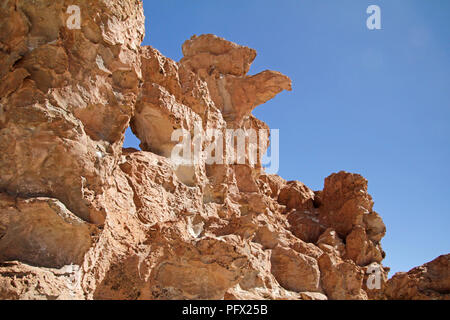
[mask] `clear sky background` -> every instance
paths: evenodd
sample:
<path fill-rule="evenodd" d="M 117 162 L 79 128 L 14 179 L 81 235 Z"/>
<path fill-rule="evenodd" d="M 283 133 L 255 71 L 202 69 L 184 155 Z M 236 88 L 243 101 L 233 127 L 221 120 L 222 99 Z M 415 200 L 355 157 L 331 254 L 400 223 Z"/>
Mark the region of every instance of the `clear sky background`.
<path fill-rule="evenodd" d="M 276 0 L 194 0 L 144 0 L 147 33 L 144 44 L 153 46 L 172 59 L 179 61 L 182 57 L 181 44 L 195 34 L 212 33 L 242 45 L 257 49 L 258 55 L 250 71 L 253 74 L 268 69 L 279 71 L 289 76 L 293 82 L 293 91 L 282 93 L 271 101 L 256 108 L 253 113 L 271 127 L 280 129 L 280 176 L 288 180 L 299 180 L 315 190 L 323 189 L 323 179 L 332 173 L 342 170 L 361 174 L 369 180 L 369 191 L 375 200 L 375 210 L 380 213 L 387 227 L 387 235 L 381 243 L 387 254 L 384 264 L 392 268 L 390 275 L 398 271 L 407 271 L 450 251 L 450 1 L 446 0 Z M 367 7 L 373 4 L 381 7 L 382 30 L 369 31 L 366 26 Z M 138 140 L 127 130 L 125 146 L 137 147 Z"/>

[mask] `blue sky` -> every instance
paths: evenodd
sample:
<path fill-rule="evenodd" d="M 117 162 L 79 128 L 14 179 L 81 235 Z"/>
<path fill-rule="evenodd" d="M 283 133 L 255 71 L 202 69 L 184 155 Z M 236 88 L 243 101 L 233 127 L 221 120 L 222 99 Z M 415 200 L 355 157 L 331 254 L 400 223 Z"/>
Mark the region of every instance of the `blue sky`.
<path fill-rule="evenodd" d="M 281 0 L 277 1 L 251 0 L 229 1 L 209 0 L 144 0 L 147 33 L 144 44 L 153 46 L 169 57 L 177 61 L 182 57 L 181 44 L 195 34 L 212 33 L 257 50 L 258 55 L 250 71 L 253 74 L 268 69 L 279 71 L 289 76 L 293 82 L 293 91 L 283 93 L 264 105 L 257 107 L 252 113 L 273 128 L 280 129 L 280 176 L 288 180 L 300 180 L 316 191 L 323 188 L 323 179 L 332 173 L 342 170 L 359 173 L 369 179 L 369 190 L 375 201 L 375 210 L 381 214 L 387 227 L 387 233 L 382 243 L 387 256 L 383 263 L 392 268 L 390 276 L 395 272 L 407 270 L 450 252 L 450 85 L 450 1 L 446 0 L 370 0 Z M 368 30 L 366 26 L 366 8 L 373 3 L 381 8 L 382 30 Z M 124 146 L 138 147 L 136 139 L 128 130 Z"/>

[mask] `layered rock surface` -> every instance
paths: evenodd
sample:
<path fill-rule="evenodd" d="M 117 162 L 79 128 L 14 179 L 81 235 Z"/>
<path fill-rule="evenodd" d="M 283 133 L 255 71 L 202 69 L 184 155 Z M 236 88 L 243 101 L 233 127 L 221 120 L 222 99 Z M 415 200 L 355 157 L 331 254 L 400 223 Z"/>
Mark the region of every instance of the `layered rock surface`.
<path fill-rule="evenodd" d="M 384 255 L 380 242 L 386 231 L 382 219 L 373 209 L 373 201 L 367 191 L 367 181 L 360 175 L 342 172 L 327 177 L 323 191 L 313 191 L 299 181 L 286 181 L 278 176 L 265 173 L 260 160 L 267 147 L 267 137 L 258 140 L 264 147 L 258 151 L 258 161 L 253 165 L 247 157 L 242 164 L 210 163 L 203 158 L 190 165 L 174 163 L 171 155 L 177 143 L 171 137 L 180 128 L 193 138 L 196 131 L 238 129 L 249 135 L 252 129 L 267 129 L 267 125 L 253 116 L 251 111 L 284 90 L 291 90 L 291 79 L 275 71 L 265 71 L 256 75 L 247 74 L 257 52 L 213 35 L 194 36 L 183 45 L 184 58 L 177 62 L 165 57 L 154 48 L 140 46 L 144 33 L 144 19 L 141 1 L 136 0 L 66 1 L 60 0 L 6 1 L 0 6 L 0 187 L 0 299 L 363 299 L 447 297 L 449 288 L 446 259 L 419 271 L 430 274 L 424 281 L 417 272 L 398 276 L 386 283 L 388 268 L 381 266 Z M 68 5 L 78 5 L 81 13 L 81 29 L 66 28 Z M 142 151 L 122 148 L 125 131 L 129 125 L 141 142 Z M 369 269 L 377 269 L 382 282 L 379 288 L 367 288 Z M 198 145 L 203 151 L 212 139 L 207 138 Z"/>
<path fill-rule="evenodd" d="M 405 300 L 450 300 L 450 255 L 442 255 L 434 260 L 421 266 L 414 268 L 408 272 L 400 272 L 395 274 L 386 284 L 384 295 L 386 299 Z"/>

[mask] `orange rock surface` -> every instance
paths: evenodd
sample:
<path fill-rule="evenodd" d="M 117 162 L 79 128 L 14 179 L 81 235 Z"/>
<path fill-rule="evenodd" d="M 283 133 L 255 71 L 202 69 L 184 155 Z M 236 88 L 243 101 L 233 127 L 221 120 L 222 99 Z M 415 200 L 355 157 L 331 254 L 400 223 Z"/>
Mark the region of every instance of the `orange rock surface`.
<path fill-rule="evenodd" d="M 253 116 L 251 111 L 284 90 L 291 90 L 291 79 L 275 71 L 265 71 L 256 75 L 247 74 L 257 52 L 213 35 L 194 36 L 183 44 L 184 58 L 177 62 L 165 57 L 153 47 L 140 47 L 144 36 L 144 16 L 141 2 L 137 0 L 66 1 L 58 0 L 15 1 L 4 0 L 0 10 L 0 299 L 324 299 L 447 298 L 450 290 L 448 255 L 406 274 L 399 274 L 387 282 L 387 268 L 382 266 L 384 255 L 380 242 L 386 231 L 381 217 L 374 211 L 372 198 L 367 192 L 367 181 L 359 175 L 341 171 L 325 179 L 324 190 L 314 192 L 302 183 L 266 173 L 260 164 L 210 164 L 201 159 L 198 163 L 182 166 L 175 164 L 170 156 L 176 143 L 170 138 L 178 128 L 193 134 L 198 124 L 203 129 L 241 129 L 245 132 L 255 129 L 267 129 L 267 125 Z M 81 13 L 81 29 L 71 29 L 66 26 L 68 5 L 78 5 Z M 142 151 L 123 148 L 125 130 L 130 126 L 140 140 Z M 367 288 L 368 267 L 378 265 L 382 288 Z"/>

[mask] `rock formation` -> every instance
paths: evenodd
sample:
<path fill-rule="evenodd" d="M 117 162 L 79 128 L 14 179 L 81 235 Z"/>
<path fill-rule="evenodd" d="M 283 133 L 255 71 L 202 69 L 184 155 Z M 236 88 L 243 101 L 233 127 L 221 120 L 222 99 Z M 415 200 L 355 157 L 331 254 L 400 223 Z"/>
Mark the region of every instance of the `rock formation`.
<path fill-rule="evenodd" d="M 434 260 L 419 267 L 417 267 L 406 273 L 404 272 L 400 272 L 394 275 L 386 284 L 384 294 L 387 299 L 404 300 L 409 300 L 413 299 L 418 300 L 450 300 L 450 255 L 442 255 Z"/>
<path fill-rule="evenodd" d="M 267 125 L 253 116 L 251 111 L 284 90 L 291 90 L 291 79 L 275 71 L 265 71 L 255 75 L 247 74 L 257 52 L 213 35 L 194 36 L 183 44 L 184 58 L 177 62 L 165 57 L 154 48 L 140 46 L 144 35 L 143 4 L 138 0 L 70 0 L 3 0 L 0 11 L 0 299 L 324 299 L 447 298 L 450 289 L 447 256 L 386 282 L 388 269 L 381 264 L 385 254 L 379 244 L 386 230 L 380 215 L 373 211 L 373 200 L 367 192 L 367 181 L 360 175 L 341 172 L 326 178 L 324 190 L 315 192 L 298 181 L 287 181 L 276 175 L 265 173 L 260 158 L 267 148 L 267 137 L 259 137 L 260 147 L 256 164 L 246 157 L 244 163 L 210 162 L 202 158 L 191 164 L 176 164 L 170 156 L 177 144 L 171 137 L 181 129 L 193 138 L 196 131 L 240 129 L 248 136 L 252 129 L 267 129 Z M 142 151 L 122 148 L 125 131 L 129 126 L 140 140 Z M 68 28 L 69 6 L 78 6 L 80 14 L 80 28 Z M 371 270 L 376 270 L 381 286 L 368 288 Z M 209 137 L 198 144 L 202 152 L 213 139 Z"/>

